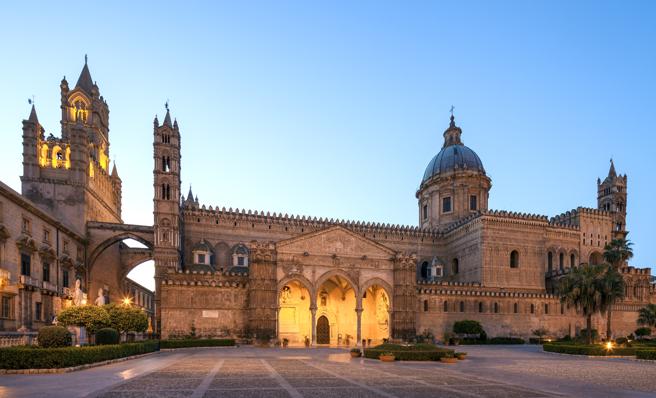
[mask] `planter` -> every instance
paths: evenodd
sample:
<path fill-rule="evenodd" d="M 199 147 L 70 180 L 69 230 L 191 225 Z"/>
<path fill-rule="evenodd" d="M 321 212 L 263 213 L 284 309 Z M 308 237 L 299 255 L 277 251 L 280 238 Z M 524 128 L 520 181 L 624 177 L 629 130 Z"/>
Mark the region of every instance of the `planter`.
<path fill-rule="evenodd" d="M 450 363 L 448 364 L 457 363 L 458 359 L 459 358 L 453 357 L 448 358 L 446 357 L 442 357 L 441 359 L 440 357 L 440 362 L 445 363 Z"/>
<path fill-rule="evenodd" d="M 362 355 L 361 354 L 360 352 L 355 352 L 351 351 L 350 354 L 351 358 L 358 358 Z"/>
<path fill-rule="evenodd" d="M 395 356 L 393 355 L 380 355 L 379 358 L 382 362 L 394 362 L 395 360 Z"/>

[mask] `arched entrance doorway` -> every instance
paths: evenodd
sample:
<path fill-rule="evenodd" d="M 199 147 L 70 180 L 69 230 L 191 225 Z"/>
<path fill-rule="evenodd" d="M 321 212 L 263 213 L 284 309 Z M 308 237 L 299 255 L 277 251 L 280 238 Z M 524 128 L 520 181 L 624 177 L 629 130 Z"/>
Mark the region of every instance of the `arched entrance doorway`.
<path fill-rule="evenodd" d="M 327 317 L 322 315 L 318 318 L 316 331 L 317 335 L 317 344 L 330 344 L 330 325 Z"/>
<path fill-rule="evenodd" d="M 287 339 L 290 344 L 300 344 L 304 343 L 306 338 L 311 340 L 312 330 L 312 324 L 310 307 L 311 305 L 311 293 L 304 284 L 297 280 L 292 280 L 283 284 L 280 289 L 278 303 L 279 307 L 278 318 L 278 335 L 280 339 Z"/>
<path fill-rule="evenodd" d="M 362 299 L 362 312 L 361 331 L 362 339 L 367 341 L 367 345 L 381 343 L 384 339 L 388 339 L 390 335 L 390 300 L 388 292 L 381 285 L 373 284 L 364 291 Z"/>
<path fill-rule="evenodd" d="M 322 281 L 318 287 L 316 299 L 317 305 L 317 322 L 316 326 L 317 340 L 317 344 L 348 345 L 356 345 L 357 332 L 356 293 L 355 289 L 351 282 L 345 277 L 341 275 L 334 275 Z M 326 328 L 328 335 L 324 343 L 319 343 L 319 319 L 326 319 L 321 321 L 327 323 L 328 327 Z"/>

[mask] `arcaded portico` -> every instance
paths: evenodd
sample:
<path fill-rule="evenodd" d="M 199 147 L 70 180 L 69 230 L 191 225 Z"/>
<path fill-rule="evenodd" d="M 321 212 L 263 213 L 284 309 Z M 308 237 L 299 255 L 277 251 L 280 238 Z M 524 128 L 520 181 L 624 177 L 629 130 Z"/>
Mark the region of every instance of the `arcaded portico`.
<path fill-rule="evenodd" d="M 307 338 L 314 344 L 347 345 L 359 345 L 364 340 L 377 342 L 390 337 L 391 324 L 393 272 L 395 253 L 389 249 L 340 227 L 335 227 L 280 242 L 275 247 L 277 258 L 277 334 L 280 339 L 287 339 L 292 344 L 303 344 Z"/>

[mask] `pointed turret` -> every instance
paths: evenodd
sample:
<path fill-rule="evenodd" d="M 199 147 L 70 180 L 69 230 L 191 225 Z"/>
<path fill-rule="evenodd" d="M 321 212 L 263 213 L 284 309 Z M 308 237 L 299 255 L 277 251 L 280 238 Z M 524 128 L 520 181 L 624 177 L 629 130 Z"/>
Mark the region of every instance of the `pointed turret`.
<path fill-rule="evenodd" d="M 91 95 L 94 88 L 94 84 L 88 67 L 87 61 L 87 57 L 85 54 L 85 63 L 80 75 L 76 84 L 76 88 L 80 88 L 86 92 L 87 94 Z"/>
<path fill-rule="evenodd" d="M 159 126 L 158 116 L 156 114 L 154 120 L 153 122 L 156 130 Z"/>
<path fill-rule="evenodd" d="M 114 161 L 112 170 L 111 175 L 112 178 L 116 179 L 120 179 L 120 178 L 117 171 L 116 162 Z"/>
<path fill-rule="evenodd" d="M 34 123 L 37 124 L 39 123 L 37 115 L 34 104 L 32 104 L 31 111 L 28 120 L 29 121 Z"/>
<path fill-rule="evenodd" d="M 172 128 L 173 127 L 172 125 L 170 113 L 167 106 L 167 110 L 166 115 L 164 121 L 164 125 L 165 125 Z"/>
<path fill-rule="evenodd" d="M 614 178 L 617 176 L 613 160 L 611 157 L 610 162 L 610 167 L 608 175 L 609 178 Z"/>

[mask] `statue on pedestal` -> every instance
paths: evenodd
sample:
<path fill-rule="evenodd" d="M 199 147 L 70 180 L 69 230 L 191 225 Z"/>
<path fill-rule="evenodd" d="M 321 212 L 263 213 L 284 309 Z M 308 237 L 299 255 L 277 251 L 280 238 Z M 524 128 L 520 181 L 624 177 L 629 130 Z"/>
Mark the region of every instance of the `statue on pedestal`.
<path fill-rule="evenodd" d="M 107 304 L 106 296 L 104 294 L 104 290 L 103 288 L 99 288 L 98 292 L 98 296 L 95 301 L 95 305 L 98 306 L 102 306 L 106 304 Z"/>
<path fill-rule="evenodd" d="M 73 304 L 76 306 L 80 306 L 86 304 L 85 301 L 86 301 L 84 297 L 85 295 L 82 290 L 81 287 L 81 281 L 80 279 L 76 279 L 75 284 L 75 288 L 73 294 Z"/>

